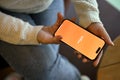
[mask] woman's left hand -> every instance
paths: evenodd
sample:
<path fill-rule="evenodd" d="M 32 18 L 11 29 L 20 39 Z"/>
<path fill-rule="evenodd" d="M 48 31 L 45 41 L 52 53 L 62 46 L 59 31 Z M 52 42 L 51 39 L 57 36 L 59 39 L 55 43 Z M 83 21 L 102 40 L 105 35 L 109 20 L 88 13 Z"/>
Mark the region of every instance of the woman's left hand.
<path fill-rule="evenodd" d="M 87 29 L 89 29 L 87 30 L 98 36 L 102 38 L 102 40 L 103 38 L 105 42 L 109 45 L 113 46 L 114 44 L 111 39 L 109 35 L 105 29 L 103 25 L 103 24 L 96 22 L 97 23 L 93 23 L 89 26 L 88 27 Z M 103 49 L 100 54 L 98 56 L 96 60 L 94 60 L 93 65 L 96 66 L 97 66 L 100 61 L 101 58 L 103 54 Z M 77 55 L 79 59 L 80 58 L 83 56 L 79 53 L 79 52 L 76 51 L 75 53 L 79 54 Z M 82 61 L 85 62 L 89 62 L 89 60 L 85 58 L 84 57 Z"/>

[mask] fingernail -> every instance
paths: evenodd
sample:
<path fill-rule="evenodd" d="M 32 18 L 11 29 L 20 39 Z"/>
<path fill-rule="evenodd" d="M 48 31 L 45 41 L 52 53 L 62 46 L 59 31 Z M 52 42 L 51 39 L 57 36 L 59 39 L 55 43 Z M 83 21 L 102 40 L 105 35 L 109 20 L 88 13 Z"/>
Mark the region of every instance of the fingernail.
<path fill-rule="evenodd" d="M 112 41 L 112 46 L 114 46 L 114 43 Z"/>
<path fill-rule="evenodd" d="M 62 36 L 59 35 L 55 37 L 58 37 L 56 38 L 62 39 Z"/>
<path fill-rule="evenodd" d="M 87 59 L 84 58 L 83 61 L 85 64 L 87 61 Z"/>
<path fill-rule="evenodd" d="M 78 57 L 77 55 L 78 59 L 82 58 L 82 55 L 78 55 Z"/>
<path fill-rule="evenodd" d="M 111 40 L 111 45 L 114 46 L 114 44 Z"/>

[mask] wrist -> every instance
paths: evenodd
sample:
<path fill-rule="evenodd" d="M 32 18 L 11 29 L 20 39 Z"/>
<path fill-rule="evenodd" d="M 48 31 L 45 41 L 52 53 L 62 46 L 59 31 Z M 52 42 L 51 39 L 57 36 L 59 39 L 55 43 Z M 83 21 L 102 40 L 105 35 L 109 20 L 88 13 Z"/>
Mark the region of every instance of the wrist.
<path fill-rule="evenodd" d="M 103 27 L 104 26 L 103 23 L 99 22 L 92 22 L 87 28 L 94 26 L 102 26 Z"/>

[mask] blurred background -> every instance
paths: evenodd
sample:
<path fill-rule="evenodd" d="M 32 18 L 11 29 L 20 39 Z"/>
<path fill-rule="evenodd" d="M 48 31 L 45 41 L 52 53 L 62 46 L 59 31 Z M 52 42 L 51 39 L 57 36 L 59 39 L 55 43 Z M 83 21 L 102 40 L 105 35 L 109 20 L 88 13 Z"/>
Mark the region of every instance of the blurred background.
<path fill-rule="evenodd" d="M 100 16 L 103 23 L 105 27 L 112 39 L 113 41 L 119 34 L 120 36 L 120 9 L 116 7 L 120 7 L 119 6 L 117 1 L 120 1 L 120 0 L 99 0 L 98 1 L 100 12 Z M 62 55 L 66 56 L 72 64 L 73 64 L 80 70 L 81 74 L 86 75 L 88 75 L 91 79 L 92 80 L 96 80 L 96 78 L 99 66 L 97 67 L 93 67 L 92 62 L 92 61 L 88 63 L 82 63 L 82 61 L 78 59 L 77 58 L 73 53 L 74 50 L 70 47 L 65 44 L 62 44 L 60 47 L 60 51 Z M 65 17 L 71 19 L 69 18 L 76 17 L 77 19 L 77 16 L 74 9 L 74 5 L 71 3 L 68 8 L 68 9 L 65 14 Z M 1 72 L 4 68 L 5 68 L 9 66 L 4 59 L 0 56 L 0 74 Z M 104 49 L 105 52 L 107 46 L 107 44 Z M 116 1 L 116 3 L 114 2 Z"/>

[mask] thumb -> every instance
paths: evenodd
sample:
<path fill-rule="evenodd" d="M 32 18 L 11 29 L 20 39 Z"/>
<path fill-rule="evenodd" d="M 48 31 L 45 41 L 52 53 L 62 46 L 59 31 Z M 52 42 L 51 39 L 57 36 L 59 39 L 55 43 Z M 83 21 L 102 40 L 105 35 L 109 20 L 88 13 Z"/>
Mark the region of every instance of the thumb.
<path fill-rule="evenodd" d="M 94 66 L 96 67 L 98 65 L 103 54 L 103 49 L 98 56 L 98 57 L 93 63 Z"/>
<path fill-rule="evenodd" d="M 57 19 L 56 23 L 58 24 L 59 23 L 60 24 L 63 20 L 64 19 L 62 14 L 60 13 L 57 14 Z"/>
<path fill-rule="evenodd" d="M 57 20 L 55 24 L 53 25 L 53 29 L 56 31 L 59 27 L 63 20 L 64 19 L 61 13 L 58 13 L 57 16 Z"/>
<path fill-rule="evenodd" d="M 62 37 L 58 35 L 59 36 L 55 36 L 49 40 L 49 43 L 58 44 L 59 44 L 61 39 L 62 39 Z"/>
<path fill-rule="evenodd" d="M 112 46 L 114 46 L 114 44 L 111 39 L 106 30 L 104 29 L 105 30 L 101 31 L 101 35 L 100 36 L 104 39 L 106 43 Z"/>

